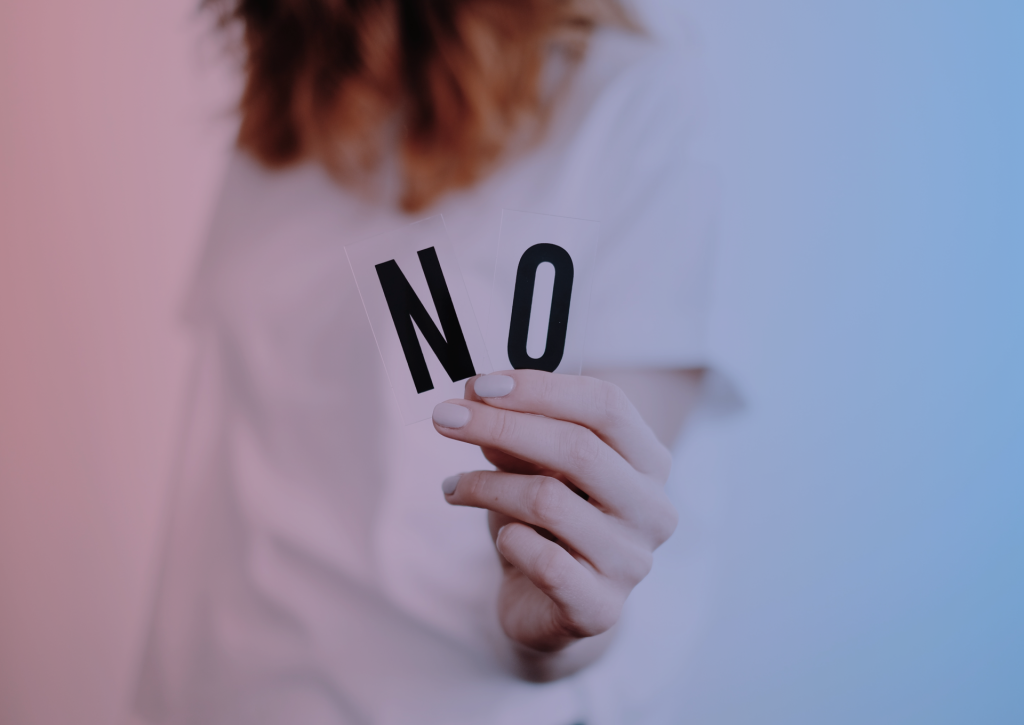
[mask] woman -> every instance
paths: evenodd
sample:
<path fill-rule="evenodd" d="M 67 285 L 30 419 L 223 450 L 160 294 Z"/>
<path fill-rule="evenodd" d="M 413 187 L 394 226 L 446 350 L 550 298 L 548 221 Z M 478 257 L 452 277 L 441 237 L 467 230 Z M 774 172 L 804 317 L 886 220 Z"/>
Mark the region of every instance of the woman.
<path fill-rule="evenodd" d="M 189 423 L 157 602 L 139 686 L 138 710 L 147 723 L 224 723 L 536 723 L 540 725 L 671 720 L 669 660 L 679 638 L 670 600 L 627 613 L 626 601 L 675 527 L 676 513 L 664 487 L 670 471 L 670 452 L 705 363 L 700 333 L 708 248 L 702 189 L 683 145 L 690 104 L 683 55 L 638 28 L 615 3 L 549 0 L 213 0 L 226 25 L 242 29 L 246 78 L 238 140 L 188 308 L 200 351 Z M 436 212 L 444 215 L 473 304 L 487 301 L 502 207 L 602 221 L 584 378 L 517 369 L 468 380 L 465 398 L 438 405 L 432 423 L 402 425 L 343 248 Z"/>

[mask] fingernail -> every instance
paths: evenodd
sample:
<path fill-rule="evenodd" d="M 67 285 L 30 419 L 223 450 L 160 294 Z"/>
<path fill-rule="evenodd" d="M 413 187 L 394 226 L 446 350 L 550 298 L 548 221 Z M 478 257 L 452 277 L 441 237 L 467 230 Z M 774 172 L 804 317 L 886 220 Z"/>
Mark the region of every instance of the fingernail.
<path fill-rule="evenodd" d="M 477 395 L 484 398 L 491 397 L 502 397 L 508 394 L 513 390 L 515 382 L 511 376 L 496 374 L 488 374 L 477 378 L 474 384 L 474 390 Z"/>
<path fill-rule="evenodd" d="M 458 482 L 462 475 L 461 473 L 446 477 L 442 483 L 442 490 L 445 496 L 450 496 L 455 492 Z"/>
<path fill-rule="evenodd" d="M 470 410 L 466 407 L 460 405 L 448 403 L 438 403 L 433 410 L 432 418 L 433 422 L 443 427 L 458 429 L 462 427 L 469 422 L 471 415 Z"/>

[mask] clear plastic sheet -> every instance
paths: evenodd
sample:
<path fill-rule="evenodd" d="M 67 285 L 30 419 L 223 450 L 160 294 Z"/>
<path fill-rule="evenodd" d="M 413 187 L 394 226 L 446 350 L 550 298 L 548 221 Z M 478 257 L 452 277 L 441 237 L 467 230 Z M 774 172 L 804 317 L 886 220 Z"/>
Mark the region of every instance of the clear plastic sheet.
<path fill-rule="evenodd" d="M 435 405 L 447 399 L 463 397 L 465 380 L 473 375 L 492 371 L 489 355 L 442 218 L 438 215 L 345 249 L 383 362 L 406 425 L 429 418 Z"/>
<path fill-rule="evenodd" d="M 580 374 L 582 366 L 593 273 L 593 259 L 600 225 L 595 221 L 510 210 L 502 211 L 500 238 L 493 284 L 492 304 L 486 330 L 487 343 L 495 369 L 540 369 L 563 374 Z"/>

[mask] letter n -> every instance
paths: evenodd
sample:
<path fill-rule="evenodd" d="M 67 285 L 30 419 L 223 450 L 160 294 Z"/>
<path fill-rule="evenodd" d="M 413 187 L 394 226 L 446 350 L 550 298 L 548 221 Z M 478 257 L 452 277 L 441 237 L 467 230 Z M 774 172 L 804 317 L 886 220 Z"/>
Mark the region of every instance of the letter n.
<path fill-rule="evenodd" d="M 434 386 L 413 326 L 414 322 L 453 382 L 476 375 L 472 360 L 434 247 L 417 252 L 444 335 L 439 332 L 428 313 L 396 262 L 392 260 L 374 265 L 380 282 L 417 391 L 421 393 L 431 390 Z"/>

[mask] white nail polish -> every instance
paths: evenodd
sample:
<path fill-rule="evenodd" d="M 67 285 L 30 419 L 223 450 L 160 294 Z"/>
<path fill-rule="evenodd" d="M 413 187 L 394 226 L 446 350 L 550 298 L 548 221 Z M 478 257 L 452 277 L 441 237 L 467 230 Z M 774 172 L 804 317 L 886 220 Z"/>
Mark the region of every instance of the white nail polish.
<path fill-rule="evenodd" d="M 513 390 L 515 382 L 511 376 L 496 374 L 489 374 L 478 377 L 474 383 L 474 390 L 476 394 L 483 398 L 494 397 L 502 397 L 508 394 Z"/>
<path fill-rule="evenodd" d="M 461 473 L 446 477 L 442 483 L 442 490 L 445 496 L 450 496 L 455 492 L 458 482 L 462 475 Z"/>
<path fill-rule="evenodd" d="M 456 429 L 462 427 L 469 422 L 471 415 L 470 411 L 467 407 L 455 404 L 447 403 L 438 403 L 433 410 L 432 418 L 433 422 L 443 427 Z"/>

